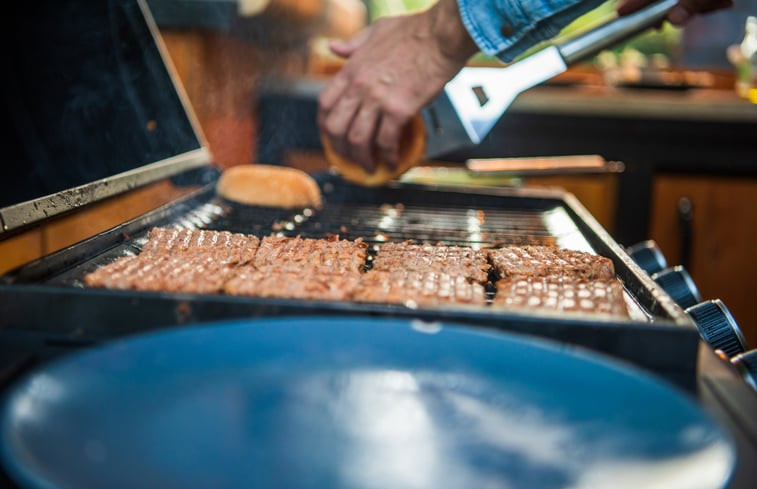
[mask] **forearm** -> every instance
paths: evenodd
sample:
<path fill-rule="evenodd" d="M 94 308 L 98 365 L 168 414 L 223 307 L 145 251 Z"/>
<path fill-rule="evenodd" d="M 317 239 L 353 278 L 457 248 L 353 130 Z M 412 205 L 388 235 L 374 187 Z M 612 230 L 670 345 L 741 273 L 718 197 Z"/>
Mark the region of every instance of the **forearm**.
<path fill-rule="evenodd" d="M 507 63 L 529 48 L 542 41 L 553 37 L 566 25 L 578 16 L 600 5 L 605 0 L 458 0 L 460 15 L 463 23 L 470 35 L 481 51 L 488 55 L 496 56 Z"/>

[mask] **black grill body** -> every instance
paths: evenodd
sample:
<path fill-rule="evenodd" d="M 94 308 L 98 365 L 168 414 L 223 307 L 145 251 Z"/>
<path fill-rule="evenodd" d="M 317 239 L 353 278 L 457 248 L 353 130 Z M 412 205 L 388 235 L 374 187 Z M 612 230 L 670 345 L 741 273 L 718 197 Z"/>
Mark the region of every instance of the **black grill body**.
<path fill-rule="evenodd" d="M 227 202 L 215 195 L 215 179 L 197 175 L 185 178 L 183 183 L 206 182 L 190 195 L 21 268 L 3 277 L 0 287 L 0 323 L 4 338 L 30 342 L 30 335 L 47 345 L 85 345 L 151 329 L 175 327 L 225 318 L 326 314 L 410 317 L 428 321 L 444 321 L 544 337 L 617 357 L 659 374 L 685 387 L 694 386 L 698 332 L 688 316 L 642 271 L 572 196 L 561 191 L 518 189 L 467 189 L 401 184 L 372 189 L 354 186 L 328 174 L 319 179 L 326 203 L 321 210 L 301 209 L 295 210 L 242 206 Z M 363 238 L 373 249 L 383 241 L 407 241 L 481 247 L 511 244 L 538 244 L 554 242 L 562 246 L 584 248 L 611 259 L 630 299 L 634 319 L 622 320 L 577 316 L 518 313 L 491 308 L 411 308 L 399 305 L 269 299 L 207 295 L 100 290 L 83 287 L 81 278 L 98 267 L 125 255 L 139 252 L 149 230 L 156 226 L 174 226 L 235 231 L 263 236 L 275 233 L 288 236 L 323 237 L 338 234 L 343 238 Z"/>

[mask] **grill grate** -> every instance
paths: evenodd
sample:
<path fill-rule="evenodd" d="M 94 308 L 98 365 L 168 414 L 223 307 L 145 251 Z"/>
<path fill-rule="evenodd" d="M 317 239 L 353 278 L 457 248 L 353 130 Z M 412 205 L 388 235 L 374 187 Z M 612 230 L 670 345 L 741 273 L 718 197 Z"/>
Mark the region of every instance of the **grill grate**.
<path fill-rule="evenodd" d="M 319 238 L 337 234 L 344 238 L 352 239 L 360 237 L 370 243 L 380 243 L 386 241 L 409 241 L 465 246 L 476 248 L 512 244 L 555 244 L 561 236 L 578 232 L 575 227 L 559 230 L 557 235 L 549 226 L 543 210 L 509 210 L 490 208 L 442 208 L 416 205 L 364 204 L 327 204 L 322 210 L 316 212 L 309 210 L 292 215 L 282 215 L 281 211 L 262 208 L 246 209 L 227 205 L 222 217 L 203 227 L 218 230 L 229 230 L 263 235 L 272 232 L 288 236 L 300 235 L 304 237 Z"/>
<path fill-rule="evenodd" d="M 368 269 L 380 243 L 389 241 L 400 242 L 405 241 L 446 245 L 467 246 L 477 249 L 496 246 L 529 244 L 544 245 L 557 245 L 593 252 L 574 222 L 559 205 L 536 208 L 499 208 L 492 206 L 478 206 L 447 205 L 443 207 L 425 204 L 371 203 L 328 203 L 320 210 L 307 209 L 296 211 L 282 209 L 239 205 L 212 196 L 207 200 L 201 200 L 162 220 L 155 222 L 154 226 L 210 229 L 252 234 L 262 237 L 271 234 L 322 239 L 336 234 L 345 239 L 362 238 L 369 246 Z M 82 287 L 83 276 L 99 267 L 122 256 L 139 253 L 146 240 L 150 226 L 132 235 L 118 246 L 105 250 L 73 268 L 61 271 L 46 282 L 57 285 Z M 487 294 L 490 298 L 493 292 L 487 289 Z"/>

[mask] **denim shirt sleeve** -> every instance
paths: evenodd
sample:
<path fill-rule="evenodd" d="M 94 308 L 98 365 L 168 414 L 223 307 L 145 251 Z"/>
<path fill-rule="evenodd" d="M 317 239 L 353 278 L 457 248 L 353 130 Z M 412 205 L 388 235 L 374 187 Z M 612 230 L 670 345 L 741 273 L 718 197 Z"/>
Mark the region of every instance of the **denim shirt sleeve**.
<path fill-rule="evenodd" d="M 557 35 L 561 29 L 577 17 L 601 4 L 605 0 L 457 0 L 463 23 L 474 41 L 485 54 L 497 57 L 503 61 L 509 62 L 533 45 Z"/>

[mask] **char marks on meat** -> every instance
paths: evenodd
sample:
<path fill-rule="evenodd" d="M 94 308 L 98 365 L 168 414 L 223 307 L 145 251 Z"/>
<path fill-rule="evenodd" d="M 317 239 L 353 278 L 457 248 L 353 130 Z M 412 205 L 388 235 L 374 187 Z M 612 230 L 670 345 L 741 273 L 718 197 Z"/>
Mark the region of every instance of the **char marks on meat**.
<path fill-rule="evenodd" d="M 287 271 L 268 269 L 258 269 L 251 267 L 244 267 L 239 269 L 233 278 L 226 283 L 224 290 L 227 294 L 234 295 L 301 299 L 310 300 L 349 300 L 356 285 L 360 278 L 360 272 L 327 272 L 317 268 L 305 268 L 299 271 L 291 270 Z"/>
<path fill-rule="evenodd" d="M 445 273 L 451 276 L 460 276 L 484 284 L 488 279 L 489 266 L 485 252 L 466 247 L 449 246 L 420 245 L 408 243 L 386 243 L 381 246 L 371 268 L 378 271 L 390 271 L 402 270 L 409 271 Z"/>
<path fill-rule="evenodd" d="M 484 284 L 488 282 L 490 262 L 499 276 L 491 306 L 498 309 L 521 309 L 628 317 L 623 288 L 616 278 L 612 262 L 601 256 L 549 246 L 511 246 L 483 251 L 457 246 L 421 245 L 409 243 L 385 243 L 381 245 L 369 271 L 364 272 L 368 246 L 361 240 L 319 239 L 268 236 L 260 240 L 255 236 L 219 231 L 156 228 L 150 231 L 140 255 L 123 257 L 84 276 L 86 286 L 133 290 L 204 293 L 226 293 L 232 295 L 313 300 L 331 300 L 428 306 L 459 305 L 487 306 Z"/>
<path fill-rule="evenodd" d="M 367 255 L 367 246 L 361 238 L 353 241 L 339 239 L 337 235 L 326 240 L 320 239 L 303 239 L 299 237 L 283 237 L 267 236 L 261 242 L 253 264 L 257 269 L 274 269 L 278 271 L 288 271 L 297 272 L 305 268 L 312 268 L 328 273 L 359 272 L 363 269 Z"/>
<path fill-rule="evenodd" d="M 326 239 L 303 239 L 299 237 L 283 237 L 269 236 L 262 239 L 255 258 L 250 266 L 244 267 L 227 283 L 224 289 L 227 294 L 266 297 L 291 298 L 314 300 L 349 300 L 364 267 L 367 254 L 367 246 L 361 238 L 354 241 L 340 240 L 337 235 Z"/>
<path fill-rule="evenodd" d="M 235 265 L 241 265 L 250 262 L 254 257 L 261 241 L 255 236 L 225 231 L 212 231 L 197 229 L 185 229 L 153 228 L 148 235 L 148 240 L 142 248 L 142 255 L 166 255 L 188 257 L 198 255 L 209 256 L 215 261 L 226 264 Z"/>
<path fill-rule="evenodd" d="M 541 277 L 562 276 L 585 280 L 604 279 L 615 279 L 615 273 L 612 261 L 607 258 L 589 253 L 546 246 L 509 246 L 503 248 L 487 250 L 488 256 L 491 263 L 502 278 L 509 277 Z"/>
<path fill-rule="evenodd" d="M 353 295 L 354 300 L 362 302 L 394 303 L 405 304 L 411 301 L 419 305 L 466 304 L 484 306 L 486 302 L 484 287 L 478 283 L 467 280 L 464 276 L 448 274 L 430 270 L 424 271 L 403 270 L 399 269 L 393 271 L 373 270 L 366 273 L 361 277 Z"/>
<path fill-rule="evenodd" d="M 232 276 L 234 268 L 230 265 L 217 262 L 210 256 L 170 256 L 166 254 L 143 255 L 124 257 L 87 275 L 84 280 L 86 285 L 116 289 L 179 292 L 210 293 L 220 291 L 226 281 Z"/>
<path fill-rule="evenodd" d="M 492 307 L 524 309 L 538 309 L 556 312 L 575 312 L 594 315 L 595 314 L 628 317 L 621 283 L 616 279 L 578 280 L 564 276 L 525 276 L 501 279 L 496 283 L 497 293 L 493 301 Z"/>
<path fill-rule="evenodd" d="M 140 255 L 123 257 L 108 265 L 102 267 L 84 277 L 84 283 L 89 286 L 119 289 L 155 291 L 209 293 L 221 291 L 225 282 L 233 276 L 235 267 L 249 262 L 254 258 L 259 242 L 257 237 L 223 231 L 211 231 L 192 229 L 176 229 L 154 228 L 150 233 Z"/>

